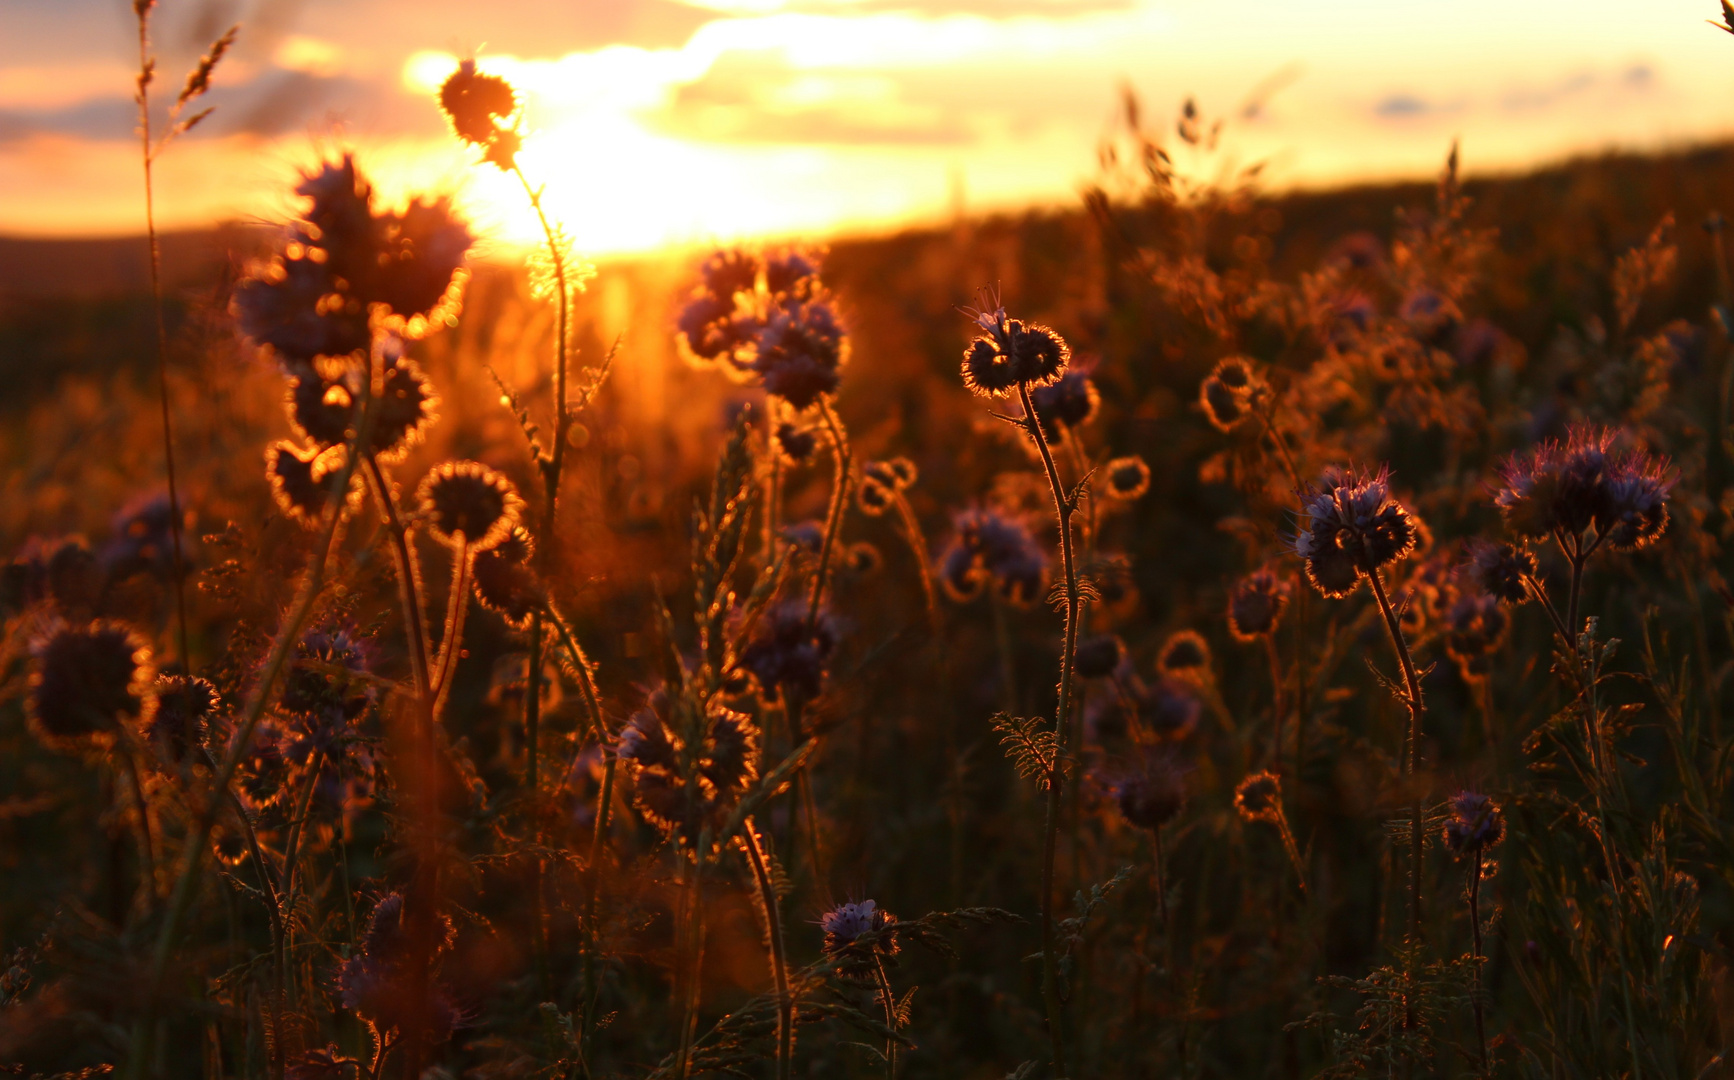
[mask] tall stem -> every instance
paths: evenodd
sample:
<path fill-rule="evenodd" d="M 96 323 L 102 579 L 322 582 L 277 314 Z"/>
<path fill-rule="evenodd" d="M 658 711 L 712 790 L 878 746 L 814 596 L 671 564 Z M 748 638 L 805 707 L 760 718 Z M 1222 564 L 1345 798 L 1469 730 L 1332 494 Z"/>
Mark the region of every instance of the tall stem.
<path fill-rule="evenodd" d="M 1474 1019 L 1480 1054 L 1482 1076 L 1491 1076 L 1488 1046 L 1485 1031 L 1484 1006 L 1482 998 L 1480 980 L 1480 962 L 1483 957 L 1481 925 L 1479 914 L 1479 887 L 1482 874 L 1482 854 L 1480 850 L 1475 850 L 1470 865 L 1470 879 L 1468 885 L 1468 899 L 1472 928 L 1473 951 L 1472 957 L 1476 962 L 1473 969 L 1472 987 Z"/>
<path fill-rule="evenodd" d="M 1078 581 L 1071 524 L 1077 504 L 1066 494 L 1050 448 L 1039 423 L 1027 384 L 1019 383 L 1018 390 L 1023 412 L 1023 426 L 1039 449 L 1054 503 L 1060 539 L 1064 577 L 1065 621 L 1055 720 L 1056 758 L 1046 777 L 1048 795 L 1043 844 L 1043 860 L 1040 901 L 1043 954 L 1043 987 L 1054 1077 L 1066 1077 L 1062 1006 L 1058 986 L 1058 953 L 1054 930 L 1054 868 L 1064 772 L 1059 756 L 1069 744 L 1071 681 L 1075 653 L 1081 592 Z"/>
<path fill-rule="evenodd" d="M 412 678 L 418 698 L 426 701 L 430 695 L 429 655 L 425 617 L 419 593 L 420 581 L 416 558 L 396 503 L 396 497 L 382 468 L 373 453 L 365 457 L 366 475 L 387 528 L 399 581 L 399 597 L 410 646 L 410 659 Z"/>
<path fill-rule="evenodd" d="M 897 1037 L 898 1019 L 895 998 L 881 957 L 875 946 L 874 959 L 877 985 L 882 1002 L 886 1026 L 891 1033 L 887 1038 L 885 1054 L 886 1065 L 885 1080 L 895 1080 L 897 1068 Z"/>
<path fill-rule="evenodd" d="M 741 841 L 757 882 L 766 923 L 766 931 L 772 955 L 772 971 L 778 999 L 778 1017 L 776 1073 L 777 1080 L 787 1080 L 791 1077 L 794 1013 L 794 1003 L 790 990 L 782 924 L 778 897 L 766 863 L 765 855 L 756 829 L 750 819 L 745 823 L 741 836 Z"/>
<path fill-rule="evenodd" d="M 1411 878 L 1409 922 L 1409 944 L 1413 948 L 1420 940 L 1422 830 L 1421 803 L 1416 777 L 1423 708 L 1419 678 L 1397 616 L 1391 605 L 1378 570 L 1373 567 L 1368 576 L 1401 666 L 1405 680 L 1407 693 L 1405 702 L 1410 718 L 1406 739 L 1404 773 L 1411 787 Z"/>
<path fill-rule="evenodd" d="M 832 442 L 834 466 L 833 489 L 809 609 L 808 623 L 810 628 L 816 624 L 822 604 L 835 543 L 849 495 L 851 451 L 846 435 L 828 400 L 820 398 L 818 404 Z"/>
<path fill-rule="evenodd" d="M 448 698 L 458 658 L 462 650 L 462 641 L 470 594 L 469 577 L 473 556 L 466 537 L 459 533 L 453 552 L 452 585 L 439 655 L 433 679 L 432 718 L 439 717 Z"/>
<path fill-rule="evenodd" d="M 149 52 L 149 5 L 136 5 L 140 70 L 137 91 L 151 285 L 155 324 L 159 399 L 170 513 L 171 548 L 175 593 L 178 650 L 182 665 L 190 673 L 191 667 L 185 598 L 182 541 L 182 524 L 174 451 L 167 369 L 167 339 L 162 296 L 160 247 L 154 220 L 154 151 L 150 118 L 148 89 L 152 62 Z"/>
<path fill-rule="evenodd" d="M 1273 725 L 1271 759 L 1273 766 L 1281 761 L 1282 734 L 1284 717 L 1283 708 L 1283 679 L 1280 658 L 1276 644 L 1274 630 L 1263 635 L 1269 665 L 1273 696 Z"/>
<path fill-rule="evenodd" d="M 323 753 L 316 750 L 310 758 L 306 785 L 296 806 L 285 845 L 281 887 L 276 894 L 279 903 L 291 914 L 296 903 L 297 873 L 300 857 L 300 839 L 307 820 L 323 763 Z M 274 942 L 274 971 L 275 977 L 273 1010 L 279 1017 L 288 997 L 288 960 L 289 938 L 293 923 L 282 919 L 283 932 L 277 935 Z M 272 1044 L 273 1056 L 272 1067 L 275 1080 L 281 1080 L 285 1070 L 286 1041 L 280 1027 Z"/>

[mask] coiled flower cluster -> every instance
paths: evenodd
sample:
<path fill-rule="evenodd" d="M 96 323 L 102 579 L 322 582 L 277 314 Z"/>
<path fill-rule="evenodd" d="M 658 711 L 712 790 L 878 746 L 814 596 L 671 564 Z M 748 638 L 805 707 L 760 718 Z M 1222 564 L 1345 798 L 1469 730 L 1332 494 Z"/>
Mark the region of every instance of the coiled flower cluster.
<path fill-rule="evenodd" d="M 1610 430 L 1581 426 L 1572 430 L 1565 442 L 1551 441 L 1509 459 L 1501 471 L 1502 486 L 1494 498 L 1510 530 L 1523 537 L 1553 537 L 1576 550 L 1586 530 L 1594 529 L 1593 547 L 1605 542 L 1619 550 L 1641 548 L 1661 536 L 1668 522 L 1667 499 L 1674 482 L 1664 461 L 1639 450 L 1616 450 L 1616 433 Z"/>
<path fill-rule="evenodd" d="M 955 538 L 939 561 L 939 576 L 946 593 L 961 603 L 977 597 L 990 582 L 1006 600 L 1027 605 L 1040 595 L 1048 574 L 1048 559 L 1022 521 L 990 509 L 971 508 L 955 515 Z"/>
<path fill-rule="evenodd" d="M 980 308 L 968 311 L 972 320 L 983 333 L 976 337 L 965 350 L 962 367 L 963 383 L 973 393 L 988 398 L 1008 396 L 1022 388 L 1032 390 L 1055 383 L 1065 374 L 1070 357 L 1070 348 L 1059 334 L 1046 326 L 1010 318 L 997 299 L 983 298 Z"/>
<path fill-rule="evenodd" d="M 1326 597 L 1343 597 L 1351 593 L 1361 580 L 1411 553 L 1419 535 L 1419 522 L 1391 493 L 1386 471 L 1366 477 L 1348 470 L 1331 470 L 1302 504 L 1305 525 L 1295 538 L 1295 552 L 1303 559 L 1309 580 Z"/>
<path fill-rule="evenodd" d="M 758 774 L 758 733 L 750 718 L 713 699 L 705 715 L 699 719 L 700 736 L 689 744 L 671 722 L 677 703 L 666 690 L 658 688 L 632 717 L 618 740 L 617 755 L 631 765 L 635 783 L 635 801 L 645 818 L 669 838 L 696 852 L 707 829 L 714 835 Z"/>
<path fill-rule="evenodd" d="M 701 361 L 723 363 L 739 375 L 756 377 L 765 390 L 800 412 L 837 390 L 847 355 L 847 337 L 830 296 L 820 282 L 817 258 L 805 251 L 789 250 L 766 258 L 738 249 L 715 252 L 701 267 L 701 280 L 678 320 L 679 333 L 689 354 Z"/>

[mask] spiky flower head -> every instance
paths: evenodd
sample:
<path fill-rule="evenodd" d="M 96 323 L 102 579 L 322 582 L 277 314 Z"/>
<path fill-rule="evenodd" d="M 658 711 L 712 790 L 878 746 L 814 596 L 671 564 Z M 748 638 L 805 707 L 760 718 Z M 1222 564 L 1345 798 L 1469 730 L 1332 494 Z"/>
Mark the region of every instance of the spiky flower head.
<path fill-rule="evenodd" d="M 312 529 L 320 526 L 332 496 L 342 478 L 346 449 L 340 446 L 321 449 L 317 447 L 303 448 L 286 441 L 279 441 L 266 448 L 266 475 L 275 502 L 284 514 L 305 528 Z M 346 516 L 356 510 L 360 497 L 360 479 L 352 473 L 348 490 L 339 502 L 338 512 Z"/>
<path fill-rule="evenodd" d="M 820 925 L 824 935 L 823 949 L 829 955 L 836 955 L 850 949 L 864 935 L 880 931 L 896 922 L 895 916 L 878 908 L 876 902 L 870 899 L 855 903 L 846 903 L 836 906 L 821 916 Z M 874 951 L 886 955 L 893 954 L 899 950 L 894 935 L 887 935 L 874 943 Z"/>
<path fill-rule="evenodd" d="M 712 254 L 701 267 L 701 280 L 677 320 L 680 341 L 694 360 L 726 363 L 739 375 L 756 375 L 768 391 L 801 410 L 836 389 L 847 354 L 847 338 L 838 316 L 819 280 L 819 256 L 813 252 L 795 248 L 765 256 L 743 249 L 725 249 Z"/>
<path fill-rule="evenodd" d="M 1465 680 L 1472 683 L 1487 676 L 1487 663 L 1503 643 L 1509 623 L 1509 618 L 1499 599 L 1485 592 L 1467 591 L 1454 597 L 1442 616 L 1444 645 L 1448 654 L 1457 664 Z"/>
<path fill-rule="evenodd" d="M 1535 579 L 1537 564 L 1533 555 L 1522 545 L 1478 541 L 1471 544 L 1468 550 L 1467 568 L 1470 578 L 1485 593 L 1507 603 L 1520 604 L 1531 598 L 1524 582 Z"/>
<path fill-rule="evenodd" d="M 1125 821 L 1136 827 L 1155 831 L 1175 818 L 1184 808 L 1187 794 L 1184 774 L 1172 752 L 1147 748 L 1141 750 L 1136 758 L 1108 781 L 1108 787 Z"/>
<path fill-rule="evenodd" d="M 418 486 L 418 501 L 431 533 L 439 542 L 455 549 L 462 547 L 471 552 L 485 551 L 505 541 L 518 522 L 523 502 L 512 482 L 501 473 L 475 461 L 444 462 L 430 472 Z"/>
<path fill-rule="evenodd" d="M 27 714 L 31 729 L 46 746 L 68 754 L 106 749 L 116 741 L 125 725 L 141 727 L 150 721 L 156 706 L 154 691 L 155 672 L 150 648 L 131 628 L 119 623 L 100 621 L 81 626 L 57 625 L 33 643 Z"/>
<path fill-rule="evenodd" d="M 1124 656 L 1124 647 L 1119 637 L 1113 634 L 1099 634 L 1082 638 L 1077 643 L 1074 655 L 1074 670 L 1080 677 L 1092 679 L 1109 677 L 1118 668 Z"/>
<path fill-rule="evenodd" d="M 636 804 L 647 820 L 671 840 L 695 850 L 705 829 L 718 829 L 757 775 L 758 732 L 749 717 L 726 707 L 714 697 L 708 705 L 698 745 L 688 746 L 670 724 L 675 705 L 667 691 L 661 687 L 650 694 L 646 704 L 633 715 L 619 739 L 617 755 L 632 766 Z"/>
<path fill-rule="evenodd" d="M 531 616 L 543 603 L 543 591 L 540 581 L 531 567 L 534 545 L 530 534 L 520 525 L 516 525 L 501 543 L 476 555 L 471 570 L 477 600 L 485 608 L 501 616 L 508 626 L 520 630 L 528 626 Z"/>
<path fill-rule="evenodd" d="M 1207 682 L 1211 675 L 1211 653 L 1207 642 L 1196 632 L 1188 629 L 1171 634 L 1163 645 L 1158 658 L 1158 670 L 1163 676 L 1199 683 Z"/>
<path fill-rule="evenodd" d="M 1581 425 L 1571 430 L 1565 442 L 1549 441 L 1528 452 L 1513 455 L 1501 469 L 1501 486 L 1494 498 L 1512 532 L 1528 537 L 1559 536 L 1563 542 L 1573 542 L 1593 525 L 1598 536 L 1618 549 L 1638 548 L 1660 536 L 1667 524 L 1666 500 L 1674 482 L 1664 462 L 1640 450 L 1617 450 L 1618 431 Z"/>
<path fill-rule="evenodd" d="M 432 980 L 416 978 L 450 949 L 456 932 L 450 919 L 441 913 L 420 921 L 401 893 L 389 893 L 376 904 L 357 950 L 337 967 L 336 982 L 341 1002 L 381 1034 L 419 1027 L 422 1034 L 437 1042 L 446 1039 L 464 1018 L 445 991 Z M 426 932 L 417 933 L 417 921 L 426 922 Z"/>
<path fill-rule="evenodd" d="M 141 572 L 165 575 L 172 569 L 174 557 L 174 526 L 172 505 L 166 492 L 152 492 L 133 497 L 114 515 L 111 538 L 101 551 L 101 561 L 112 579 L 118 579 Z M 183 554 L 187 538 L 183 536 Z"/>
<path fill-rule="evenodd" d="M 1256 401 L 1265 393 L 1266 386 L 1247 357 L 1231 356 L 1221 360 L 1201 384 L 1199 401 L 1212 425 L 1225 432 L 1232 430 L 1251 415 Z"/>
<path fill-rule="evenodd" d="M 964 352 L 962 371 L 965 387 L 977 395 L 990 398 L 1011 395 L 1021 386 L 1032 388 L 1050 385 L 1062 377 L 1070 358 L 1070 348 L 1059 334 L 1045 326 L 1009 318 L 997 299 L 984 293 L 980 308 L 966 310 L 982 334 L 974 339 Z"/>
<path fill-rule="evenodd" d="M 833 306 L 824 299 L 816 298 L 791 304 L 774 310 L 758 333 L 756 356 L 751 365 L 768 393 L 781 398 L 796 410 L 806 410 L 821 398 L 836 391 L 840 383 L 840 369 L 847 357 L 846 336 Z"/>
<path fill-rule="evenodd" d="M 384 463 L 395 462 L 419 441 L 434 419 L 439 396 L 416 363 L 403 354 L 402 340 L 392 334 L 382 345 L 382 391 L 373 405 L 374 415 L 369 450 Z M 291 378 L 288 393 L 288 413 L 298 432 L 319 447 L 339 446 L 352 439 L 357 418 L 356 396 L 367 373 L 353 366 L 329 372 L 312 365 Z"/>
<path fill-rule="evenodd" d="M 864 476 L 895 490 L 900 491 L 906 490 L 914 485 L 918 478 L 918 468 L 908 457 L 900 456 L 887 460 L 869 462 L 863 469 Z"/>
<path fill-rule="evenodd" d="M 777 427 L 776 436 L 778 447 L 786 459 L 793 463 L 803 463 L 812 457 L 817 447 L 817 437 L 814 431 L 801 429 L 788 422 L 783 422 Z"/>
<path fill-rule="evenodd" d="M 1248 822 L 1276 823 L 1284 816 L 1281 801 L 1281 780 L 1276 774 L 1266 770 L 1246 776 L 1236 788 L 1235 807 L 1241 818 Z"/>
<path fill-rule="evenodd" d="M 1261 568 L 1239 581 L 1230 592 L 1228 604 L 1228 623 L 1231 634 L 1239 641 L 1249 642 L 1274 633 L 1290 596 L 1290 586 L 1287 580 L 1267 568 Z"/>
<path fill-rule="evenodd" d="M 1483 852 L 1499 844 L 1505 835 L 1501 809 L 1487 795 L 1465 790 L 1448 799 L 1448 815 L 1444 828 L 1444 841 L 1451 851 L 1458 854 Z"/>
<path fill-rule="evenodd" d="M 221 707 L 220 697 L 215 687 L 205 679 L 181 675 L 158 675 L 155 686 L 156 710 L 143 728 L 144 737 L 164 762 L 175 764 L 186 763 L 194 749 L 204 743 L 211 724 Z"/>
<path fill-rule="evenodd" d="M 836 647 L 838 635 L 835 623 L 830 614 L 822 610 L 817 619 L 809 621 L 809 605 L 803 600 L 789 600 L 774 605 L 761 616 L 753 637 L 741 651 L 739 664 L 752 674 L 768 699 L 795 697 L 808 702 L 820 693 L 828 663 Z"/>
<path fill-rule="evenodd" d="M 956 537 L 940 559 L 939 576 L 946 593 L 960 603 L 974 598 L 991 582 L 1005 599 L 1017 604 L 1027 604 L 1040 595 L 1047 576 L 1048 560 L 1023 521 L 988 509 L 970 508 L 955 515 Z"/>
<path fill-rule="evenodd" d="M 510 118 L 517 110 L 516 94 L 508 82 L 502 78 L 478 72 L 474 59 L 465 59 L 441 86 L 439 97 L 441 107 L 459 139 L 485 149 L 485 159 L 505 170 L 513 167 L 519 140 L 515 131 L 502 122 Z"/>
<path fill-rule="evenodd" d="M 1304 561 L 1309 580 L 1326 597 L 1343 597 L 1352 592 L 1362 578 L 1408 555 L 1414 547 L 1418 531 L 1416 517 L 1392 496 L 1386 470 L 1370 476 L 1333 468 L 1303 501 L 1304 526 L 1295 539 L 1295 550 Z"/>
<path fill-rule="evenodd" d="M 1031 391 L 1031 398 L 1045 437 L 1051 442 L 1059 442 L 1065 432 L 1073 431 L 1089 423 L 1098 411 L 1101 396 L 1089 373 L 1074 366 L 1051 385 L 1039 387 Z"/>
<path fill-rule="evenodd" d="M 1121 501 L 1135 500 L 1147 492 L 1150 484 L 1150 470 L 1145 461 L 1138 455 L 1130 455 L 1111 460 L 1105 468 L 1105 492 L 1110 498 Z"/>
<path fill-rule="evenodd" d="M 323 752 L 330 749 L 366 711 L 375 698 L 371 645 L 350 627 L 341 625 L 309 629 L 297 643 L 278 702 L 297 736 L 313 741 L 313 748 Z"/>

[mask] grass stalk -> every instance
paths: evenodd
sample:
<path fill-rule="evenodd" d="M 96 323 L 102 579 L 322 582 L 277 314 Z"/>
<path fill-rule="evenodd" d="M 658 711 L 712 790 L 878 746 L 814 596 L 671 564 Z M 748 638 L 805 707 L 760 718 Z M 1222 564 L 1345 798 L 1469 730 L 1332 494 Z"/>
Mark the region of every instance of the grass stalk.
<path fill-rule="evenodd" d="M 778 896 L 768 869 L 762 843 L 750 818 L 743 827 L 740 839 L 755 878 L 766 924 L 766 933 L 772 956 L 772 972 L 777 994 L 778 1020 L 776 1040 L 777 1047 L 775 1073 L 777 1080 L 789 1080 L 792 1074 L 792 1060 L 795 1014 L 795 1007 L 789 984 L 787 959 Z"/>

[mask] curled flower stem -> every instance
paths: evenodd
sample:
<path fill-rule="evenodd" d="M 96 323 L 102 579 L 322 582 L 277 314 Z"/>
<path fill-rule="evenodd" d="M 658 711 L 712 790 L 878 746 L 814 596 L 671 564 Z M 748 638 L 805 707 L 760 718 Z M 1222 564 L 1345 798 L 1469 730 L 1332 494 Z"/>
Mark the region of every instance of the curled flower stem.
<path fill-rule="evenodd" d="M 134 6 L 137 14 L 140 73 L 137 84 L 136 101 L 138 105 L 151 285 L 156 337 L 158 388 L 170 514 L 172 568 L 175 590 L 177 641 L 181 663 L 190 674 L 191 668 L 185 596 L 181 514 L 173 442 L 168 377 L 167 341 L 161 281 L 161 254 L 154 216 L 154 180 L 153 169 L 156 151 L 152 141 L 148 87 L 154 62 L 150 56 L 149 35 L 150 5 L 139 4 Z"/>
<path fill-rule="evenodd" d="M 1064 775 L 1061 757 L 1070 741 L 1070 717 L 1071 677 L 1075 656 L 1081 598 L 1070 522 L 1077 502 L 1066 494 L 1049 446 L 1039 424 L 1027 383 L 1017 384 L 1025 430 L 1038 446 L 1054 501 L 1061 546 L 1064 577 L 1065 621 L 1055 725 L 1058 751 L 1045 779 L 1048 795 L 1043 844 L 1043 860 L 1040 901 L 1043 968 L 1043 986 L 1054 1077 L 1066 1077 L 1062 1006 L 1058 986 L 1058 952 L 1054 930 L 1054 868 Z"/>
<path fill-rule="evenodd" d="M 375 455 L 369 454 L 365 457 L 366 475 L 390 538 L 399 584 L 400 603 L 403 607 L 406 631 L 410 638 L 410 658 L 412 677 L 418 698 L 426 700 L 430 694 L 429 660 L 426 623 L 420 596 L 420 578 L 416 558 L 389 482 Z"/>
<path fill-rule="evenodd" d="M 241 762 L 287 660 L 323 588 L 333 549 L 337 546 L 345 504 L 356 469 L 357 447 L 369 444 L 376 420 L 371 369 L 370 378 L 362 380 L 363 392 L 355 407 L 360 417 L 325 506 L 323 530 L 311 556 L 299 592 L 274 639 L 229 748 L 215 774 L 213 784 L 220 791 L 230 783 Z M 216 803 L 208 802 L 196 816 L 185 840 L 179 873 L 155 943 L 141 1014 L 134 1026 L 131 1048 L 123 1076 L 138 1080 L 148 1072 L 153 1055 L 156 1009 L 163 996 L 167 970 L 182 923 L 192 903 L 216 811 Z M 369 368 L 379 367 L 377 345 Z"/>
<path fill-rule="evenodd" d="M 788 1080 L 791 1075 L 794 1020 L 794 1001 L 790 991 L 787 962 L 779 903 L 774 884 L 769 874 L 764 851 L 757 831 L 750 818 L 745 822 L 739 838 L 750 863 L 759 891 L 772 957 L 772 973 L 776 987 L 778 1010 L 776 1077 L 780 1080 Z"/>

